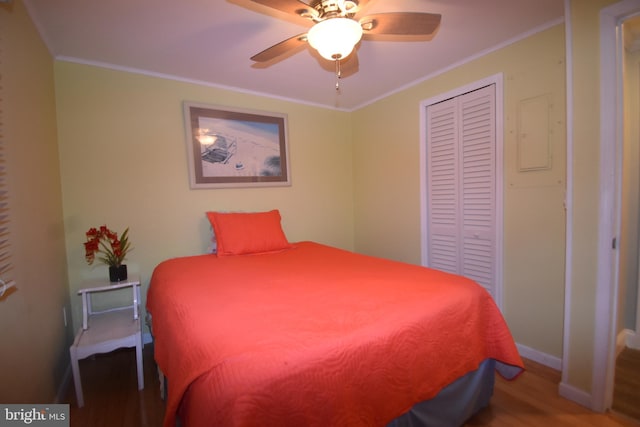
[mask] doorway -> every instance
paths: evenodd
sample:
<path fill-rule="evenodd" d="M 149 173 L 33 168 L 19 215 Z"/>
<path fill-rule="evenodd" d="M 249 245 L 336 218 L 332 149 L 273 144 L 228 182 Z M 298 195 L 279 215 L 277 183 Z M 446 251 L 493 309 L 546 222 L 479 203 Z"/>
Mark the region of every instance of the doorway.
<path fill-rule="evenodd" d="M 612 407 L 617 349 L 617 338 L 623 324 L 624 305 L 621 303 L 627 291 L 629 256 L 621 257 L 621 250 L 611 251 L 612 247 L 618 250 L 619 237 L 624 226 L 623 207 L 631 202 L 638 204 L 638 191 L 625 200 L 623 196 L 624 137 L 625 132 L 623 60 L 625 51 L 622 38 L 624 22 L 640 13 L 639 2 L 632 0 L 625 0 L 601 10 L 600 14 L 601 106 L 600 122 L 601 126 L 601 158 L 600 219 L 598 261 L 600 267 L 597 280 L 595 342 L 591 404 L 593 410 L 603 411 Z M 633 261 L 633 268 L 638 269 L 638 256 Z M 621 276 L 624 280 L 626 286 L 620 287 Z M 637 228 L 638 214 L 636 208 L 635 224 Z M 637 251 L 637 229 L 634 243 Z M 637 279 L 635 285 L 637 290 Z"/>

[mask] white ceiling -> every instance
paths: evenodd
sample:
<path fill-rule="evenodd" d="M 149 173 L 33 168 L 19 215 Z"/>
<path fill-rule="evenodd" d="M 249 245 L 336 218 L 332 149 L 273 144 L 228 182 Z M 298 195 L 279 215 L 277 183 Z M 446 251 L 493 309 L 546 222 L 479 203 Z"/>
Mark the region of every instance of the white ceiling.
<path fill-rule="evenodd" d="M 335 75 L 332 63 L 322 59 L 308 47 L 267 67 L 258 67 L 249 58 L 264 49 L 287 38 L 306 32 L 308 28 L 283 13 L 243 0 L 24 0 L 25 5 L 55 58 L 175 78 L 346 110 L 353 110 L 480 54 L 562 21 L 564 12 L 564 0 L 372 0 L 364 13 L 403 11 L 442 13 L 441 26 L 432 41 L 379 41 L 363 40 L 357 48 L 357 66 L 355 72 L 341 78 L 339 94 L 335 89 Z"/>

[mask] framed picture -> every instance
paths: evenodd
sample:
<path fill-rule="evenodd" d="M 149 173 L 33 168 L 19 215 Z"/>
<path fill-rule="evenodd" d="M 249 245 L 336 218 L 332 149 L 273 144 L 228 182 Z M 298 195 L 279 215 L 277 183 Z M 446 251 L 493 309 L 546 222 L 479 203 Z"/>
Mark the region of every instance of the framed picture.
<path fill-rule="evenodd" d="M 287 115 L 221 107 L 185 102 L 184 111 L 190 180 L 191 188 L 257 187 L 264 186 L 290 186 L 290 174 L 287 137 Z"/>

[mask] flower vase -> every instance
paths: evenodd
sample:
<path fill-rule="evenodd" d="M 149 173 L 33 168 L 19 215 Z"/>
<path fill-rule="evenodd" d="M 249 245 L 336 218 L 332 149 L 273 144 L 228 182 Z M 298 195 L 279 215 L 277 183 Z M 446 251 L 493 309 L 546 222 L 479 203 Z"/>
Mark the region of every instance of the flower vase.
<path fill-rule="evenodd" d="M 109 266 L 109 274 L 110 282 L 119 282 L 127 279 L 127 266 L 126 264 L 122 264 L 118 266 Z"/>

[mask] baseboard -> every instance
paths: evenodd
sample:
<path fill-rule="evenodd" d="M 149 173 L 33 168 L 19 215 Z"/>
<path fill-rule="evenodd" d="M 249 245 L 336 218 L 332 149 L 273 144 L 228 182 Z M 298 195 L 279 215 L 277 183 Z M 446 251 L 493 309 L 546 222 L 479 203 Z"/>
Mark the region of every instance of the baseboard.
<path fill-rule="evenodd" d="M 561 382 L 558 388 L 559 394 L 563 397 L 579 404 L 587 408 L 591 408 L 592 403 L 592 399 L 591 395 L 587 392 L 565 383 Z"/>
<path fill-rule="evenodd" d="M 635 331 L 630 330 L 626 329 L 628 330 L 625 330 L 626 334 L 626 346 L 632 349 L 639 350 L 640 350 L 640 334 Z"/>
<path fill-rule="evenodd" d="M 521 356 L 525 358 L 541 364 L 556 370 L 561 371 L 562 369 L 562 359 L 558 357 L 547 354 L 524 345 L 520 344 L 516 344 L 518 350 Z"/>
<path fill-rule="evenodd" d="M 562 369 L 562 359 L 536 350 L 521 344 L 516 344 L 518 350 L 521 356 L 528 359 L 556 370 L 561 371 Z M 591 394 L 583 390 L 577 388 L 561 381 L 558 387 L 559 394 L 563 397 L 577 403 L 584 407 L 591 408 L 592 404 L 592 399 Z"/>
<path fill-rule="evenodd" d="M 623 329 L 625 330 L 620 331 L 616 337 L 616 357 L 620 354 L 625 347 L 632 348 L 630 349 L 640 350 L 640 334 L 632 330 L 628 329 Z"/>

